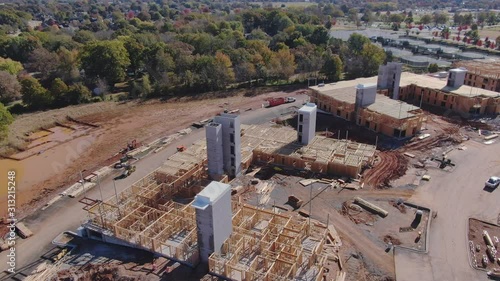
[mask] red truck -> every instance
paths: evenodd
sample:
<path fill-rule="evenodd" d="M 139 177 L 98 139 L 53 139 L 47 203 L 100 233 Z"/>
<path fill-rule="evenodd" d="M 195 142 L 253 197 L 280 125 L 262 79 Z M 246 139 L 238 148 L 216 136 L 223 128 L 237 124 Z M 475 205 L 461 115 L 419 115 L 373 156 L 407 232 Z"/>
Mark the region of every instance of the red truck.
<path fill-rule="evenodd" d="M 282 104 L 295 102 L 296 100 L 295 98 L 291 97 L 281 97 L 279 98 L 270 98 L 266 100 L 265 101 L 262 106 L 266 108 L 271 107 L 277 106 Z"/>

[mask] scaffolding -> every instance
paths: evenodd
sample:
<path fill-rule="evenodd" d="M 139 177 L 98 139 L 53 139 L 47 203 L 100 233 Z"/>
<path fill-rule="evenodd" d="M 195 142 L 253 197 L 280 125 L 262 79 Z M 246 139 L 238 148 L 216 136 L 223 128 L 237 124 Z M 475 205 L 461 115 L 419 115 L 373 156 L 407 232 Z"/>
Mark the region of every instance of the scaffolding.
<path fill-rule="evenodd" d="M 302 170 L 307 168 L 316 173 L 330 174 L 357 178 L 359 173 L 363 166 L 372 162 L 376 148 L 371 145 L 354 142 L 347 140 L 340 140 L 316 135 L 309 145 L 303 145 L 297 142 L 297 134 L 294 129 L 287 127 L 282 127 L 259 125 L 251 125 L 249 126 L 242 126 L 243 131 L 242 144 L 243 158 L 250 162 L 258 163 L 271 163 L 294 169 Z"/>
<path fill-rule="evenodd" d="M 327 226 L 316 222 L 310 226 L 305 219 L 291 216 L 284 214 L 280 214 L 246 205 L 239 205 L 239 209 L 233 216 L 233 233 L 222 246 L 221 253 L 213 253 L 209 259 L 210 272 L 236 280 L 256 281 L 287 280 L 323 280 L 324 265 L 327 257 L 324 246 L 327 240 L 328 230 Z"/>

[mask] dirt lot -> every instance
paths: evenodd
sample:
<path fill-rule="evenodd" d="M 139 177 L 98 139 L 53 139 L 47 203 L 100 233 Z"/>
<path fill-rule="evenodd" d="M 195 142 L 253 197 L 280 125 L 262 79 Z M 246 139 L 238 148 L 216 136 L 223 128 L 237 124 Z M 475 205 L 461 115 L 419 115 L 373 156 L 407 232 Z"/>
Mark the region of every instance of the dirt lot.
<path fill-rule="evenodd" d="M 486 239 L 483 235 L 483 231 L 487 231 L 490 238 L 495 247 L 495 252 L 499 249 L 500 245 L 498 241 L 500 238 L 500 226 L 490 223 L 482 221 L 475 219 L 469 219 L 469 229 L 468 233 L 469 247 L 469 255 L 473 266 L 477 269 L 492 270 L 500 266 L 500 254 L 496 253 L 494 258 L 487 253 L 487 246 Z"/>
<path fill-rule="evenodd" d="M 499 26 L 495 26 L 493 27 L 484 27 L 483 29 L 479 29 L 479 33 L 482 38 L 484 38 L 489 37 L 493 42 L 499 35 L 500 37 L 500 28 Z"/>
<path fill-rule="evenodd" d="M 237 94 L 233 92 L 219 93 L 197 98 L 185 98 L 177 100 L 118 103 L 106 102 L 79 106 L 25 115 L 17 117 L 10 129 L 9 141 L 12 147 L 26 149 L 29 143 L 30 136 L 39 137 L 28 133 L 35 132 L 40 128 L 51 129 L 56 122 L 67 122 L 67 116 L 95 126 L 84 133 L 65 141 L 54 147 L 43 150 L 39 153 L 20 161 L 5 159 L 0 160 L 0 166 L 4 169 L 16 169 L 18 185 L 17 194 L 18 215 L 19 219 L 26 210 L 32 210 L 49 199 L 52 194 L 68 184 L 77 181 L 80 177 L 79 172 L 83 170 L 84 177 L 114 155 L 130 141 L 136 138 L 138 142 L 145 143 L 176 132 L 190 126 L 193 122 L 208 118 L 225 109 L 240 109 L 259 108 L 265 98 L 288 96 L 297 93 L 296 88 L 286 88 L 279 91 L 264 92 L 272 89 L 249 90 Z M 6 195 L 0 202 L 0 216 L 4 216 L 6 200 Z"/>

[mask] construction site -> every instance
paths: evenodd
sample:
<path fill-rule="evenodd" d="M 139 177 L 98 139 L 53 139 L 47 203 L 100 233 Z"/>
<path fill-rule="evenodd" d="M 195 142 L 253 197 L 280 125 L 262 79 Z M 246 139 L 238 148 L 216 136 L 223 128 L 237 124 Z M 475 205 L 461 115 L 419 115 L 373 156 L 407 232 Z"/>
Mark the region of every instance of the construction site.
<path fill-rule="evenodd" d="M 86 199 L 82 200 L 91 219 L 84 225 L 86 236 L 108 242 L 128 245 L 149 250 L 162 256 L 193 266 L 201 262 L 208 262 L 210 273 L 235 280 L 334 280 L 346 276 L 341 270 L 341 262 L 337 254 L 341 242 L 333 226 L 321 222 L 282 212 L 278 209 L 268 210 L 258 208 L 245 204 L 239 200 L 230 201 L 231 187 L 223 183 L 228 181 L 228 175 L 220 177 L 222 171 L 239 171 L 253 165 L 269 163 L 290 170 L 307 170 L 313 173 L 356 177 L 364 165 L 368 165 L 374 158 L 375 146 L 311 135 L 309 144 L 297 143 L 297 131 L 286 127 L 277 128 L 264 125 L 242 126 L 241 134 L 237 115 L 221 114 L 220 118 L 230 119 L 236 126 L 227 125 L 222 131 L 232 128 L 241 139 L 241 164 L 236 166 L 232 160 L 227 168 L 221 155 L 216 155 L 224 150 L 215 148 L 214 154 L 207 153 L 207 144 L 213 128 L 220 124 L 207 125 L 207 141 L 201 140 L 196 142 L 186 150 L 173 155 L 163 165 L 116 196 L 102 202 Z M 216 220 L 211 216 L 200 218 L 209 204 L 213 213 L 219 212 Z M 223 197 L 226 210 L 221 214 L 217 206 Z M 202 234 L 207 224 L 211 224 L 209 233 Z M 220 231 L 229 225 L 228 232 L 216 234 L 216 230 Z M 213 177 L 219 177 L 219 182 L 209 182 Z M 232 136 L 231 148 L 238 140 Z M 214 146 L 223 141 L 216 137 Z M 211 236 L 213 240 L 203 241 Z M 309 120 L 315 123 L 315 117 Z M 231 149 L 231 153 L 238 154 Z"/>
<path fill-rule="evenodd" d="M 500 63 L 496 61 L 480 60 L 470 60 L 468 61 L 459 61 L 454 63 L 453 66 L 458 68 L 461 67 L 467 69 L 467 73 L 464 84 L 475 87 L 497 92 L 500 92 Z"/>
<path fill-rule="evenodd" d="M 402 65 L 398 63 L 391 63 L 380 67 L 378 76 L 328 84 L 322 84 L 312 87 L 311 101 L 316 103 L 320 109 L 384 135 L 398 138 L 415 136 L 421 129 L 425 118 L 420 108 L 424 104 L 448 110 L 464 115 L 492 115 L 500 113 L 500 93 L 481 87 L 465 85 L 466 76 L 469 80 L 472 74 L 465 69 L 458 68 L 434 75 L 419 75 L 402 71 Z"/>
<path fill-rule="evenodd" d="M 243 123 L 245 113 L 221 113 L 200 123 L 198 137 L 189 143 L 169 142 L 173 152 L 152 170 L 137 177 L 138 171 L 126 179 L 129 183 L 118 191 L 114 180 L 104 197 L 98 179 L 92 178 L 98 188 L 93 195 L 74 196 L 87 218 L 72 235 L 81 246 L 74 247 L 62 242 L 52 265 L 37 268 L 27 280 L 64 280 L 86 268 L 90 272 L 79 280 L 114 280 L 119 276 L 127 276 L 133 280 L 371 280 L 415 280 L 411 267 L 423 271 L 423 280 L 438 280 L 433 262 L 443 262 L 451 251 L 462 271 L 469 261 L 471 271 L 464 273 L 468 280 L 484 280 L 489 272 L 496 272 L 498 223 L 491 223 L 491 207 L 498 199 L 498 191 L 482 191 L 483 178 L 499 172 L 497 142 L 499 127 L 494 119 L 460 120 L 457 115 L 439 116 L 400 100 L 410 98 L 417 79 L 424 78 L 426 87 L 434 89 L 466 76 L 461 69 L 453 70 L 443 78 L 402 73 L 397 64 L 380 67 L 380 76 L 311 87 L 309 98 L 297 107 L 286 102 L 262 107 L 261 112 L 280 106 L 282 110 L 271 115 L 274 121 Z M 111 252 L 134 253 L 134 257 L 120 259 L 120 255 L 100 254 L 98 247 L 109 247 Z M 445 98 L 454 106 L 464 85 L 454 88 L 453 98 Z M 489 103 L 497 98 L 489 91 L 486 95 L 485 113 L 493 110 Z M 453 237 L 441 243 L 435 236 Z M 455 270 L 453 265 L 447 263 L 445 270 Z M 490 239 L 483 238 L 485 229 L 491 235 Z M 426 103 L 425 90 L 419 102 Z M 85 261 L 86 255 L 95 255 L 93 259 Z M 284 101 L 296 102 L 293 98 L 284 97 Z M 96 263 L 107 258 L 114 262 Z M 148 147 L 156 153 L 161 147 Z"/>

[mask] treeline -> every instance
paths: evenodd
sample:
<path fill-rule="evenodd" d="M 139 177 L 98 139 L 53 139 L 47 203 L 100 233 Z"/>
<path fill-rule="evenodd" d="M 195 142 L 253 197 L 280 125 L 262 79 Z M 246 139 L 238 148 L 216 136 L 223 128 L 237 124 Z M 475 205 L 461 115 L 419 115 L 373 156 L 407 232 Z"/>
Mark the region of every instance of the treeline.
<path fill-rule="evenodd" d="M 5 32 L 0 37 L 0 56 L 6 59 L 0 63 L 0 87 L 5 90 L 0 93 L 0 102 L 9 103 L 20 99 L 23 101 L 10 109 L 14 112 L 45 109 L 105 99 L 106 94 L 114 92 L 117 83 L 128 82 L 128 98 L 168 96 L 260 84 L 288 83 L 294 81 L 303 81 L 309 77 L 316 77 L 330 81 L 374 75 L 386 58 L 382 49 L 372 43 L 365 37 L 355 34 L 347 43 L 329 36 L 329 29 L 336 22 L 332 14 L 341 12 L 338 7 L 327 5 L 280 9 L 263 9 L 240 4 L 206 3 L 150 3 L 132 2 L 112 4 L 73 2 L 62 4 L 52 3 L 47 8 L 29 4 L 11 9 L 7 5 L 0 13 L 8 16 L 0 17 L 0 29 Z M 41 27 L 30 28 L 25 21 L 30 18 L 43 20 Z M 9 34 L 11 30 L 21 27 L 20 34 Z"/>

